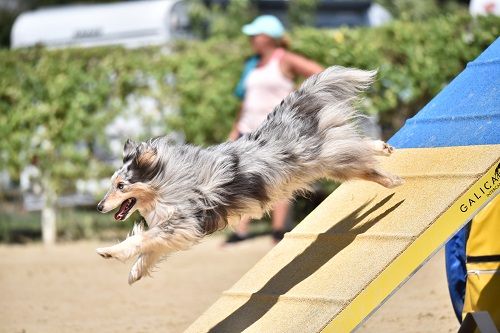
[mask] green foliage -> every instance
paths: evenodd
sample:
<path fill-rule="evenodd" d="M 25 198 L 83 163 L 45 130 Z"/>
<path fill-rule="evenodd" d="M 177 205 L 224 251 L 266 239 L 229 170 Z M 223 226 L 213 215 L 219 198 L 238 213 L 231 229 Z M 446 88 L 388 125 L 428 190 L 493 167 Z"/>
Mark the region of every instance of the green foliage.
<path fill-rule="evenodd" d="M 202 0 L 188 0 L 189 7 L 189 13 L 191 28 L 194 34 L 204 38 L 209 36 L 228 37 L 235 37 L 240 34 L 242 25 L 248 23 L 256 16 L 257 12 L 252 4 L 251 0 L 233 0 L 229 2 L 226 8 L 223 8 L 219 5 L 215 5 L 210 8 L 206 6 Z"/>
<path fill-rule="evenodd" d="M 292 34 L 292 51 L 302 54 L 326 66 L 335 65 L 349 66 L 367 69 L 379 69 L 378 79 L 361 106 L 366 113 L 379 116 L 385 138 L 391 136 L 402 124 L 405 119 L 415 114 L 473 59 L 495 40 L 499 33 L 500 19 L 492 16 L 473 19 L 465 13 L 458 15 L 448 15 L 417 23 L 399 21 L 377 28 L 366 28 L 327 30 L 304 28 L 294 30 Z M 177 86 L 181 99 L 181 120 L 177 125 L 184 130 L 189 141 L 199 144 L 219 142 L 225 139 L 238 108 L 238 102 L 233 96 L 233 90 L 241 72 L 243 59 L 251 52 L 243 37 L 236 39 L 224 39 L 185 43 L 180 50 L 179 74 Z"/>
<path fill-rule="evenodd" d="M 466 10 L 469 1 L 465 0 L 374 0 L 388 10 L 393 16 L 395 19 L 413 21 L 426 20 L 447 13 L 459 10 Z"/>
<path fill-rule="evenodd" d="M 0 143 L 0 170 L 8 169 L 14 177 L 20 172 L 21 168 L 31 162 L 36 162 L 44 178 L 52 180 L 50 186 L 59 193 L 72 183 L 67 180 L 99 176 L 102 165 L 93 153 L 93 147 L 96 143 L 105 141 L 104 128 L 125 106 L 125 99 L 132 94 L 147 95 L 153 96 L 161 101 L 168 96 L 169 86 L 163 83 L 165 75 L 171 73 L 170 58 L 163 56 L 160 50 L 134 51 L 117 48 L 74 50 L 73 49 L 53 51 L 40 49 L 27 49 L 12 51 L 0 51 L 0 130 L 4 135 L 4 139 Z"/>
<path fill-rule="evenodd" d="M 219 37 L 203 42 L 187 42 L 179 44 L 176 52 L 178 58 L 176 72 L 177 83 L 176 88 L 180 98 L 179 102 L 180 114 L 178 118 L 172 120 L 172 126 L 183 131 L 188 141 L 196 144 L 203 145 L 224 141 L 228 134 L 239 106 L 239 102 L 232 92 L 236 86 L 245 56 L 250 55 L 250 49 L 245 38 L 231 39 Z"/>
<path fill-rule="evenodd" d="M 314 21 L 314 16 L 319 0 L 292 0 L 289 2 L 288 15 L 289 19 L 292 26 L 305 26 L 312 25 Z"/>
<path fill-rule="evenodd" d="M 36 158 L 43 175 L 52 179 L 58 192 L 71 185 L 74 179 L 100 176 L 103 165 L 95 155 L 93 147 L 105 142 L 104 130 L 107 124 L 124 111 L 129 96 L 151 96 L 159 106 L 176 106 L 179 110 L 178 116 L 171 116 L 164 126 L 166 132 L 171 128 L 183 131 L 188 142 L 205 145 L 221 142 L 226 139 L 240 103 L 233 94 L 244 60 L 251 52 L 248 42 L 242 35 L 236 38 L 220 36 L 204 41 L 185 41 L 177 44 L 173 52 L 155 48 L 128 50 L 117 48 L 50 50 L 36 49 L 0 51 L 0 131 L 3 135 L 0 145 L 0 170 L 9 169 L 14 176 L 19 173 L 20 168 Z M 486 17 L 473 20 L 467 15 L 449 15 L 418 23 L 398 21 L 386 26 L 375 28 L 324 30 L 305 28 L 294 30 L 292 36 L 292 50 L 325 65 L 340 65 L 371 69 L 378 68 L 380 72 L 376 83 L 361 106 L 366 113 L 379 115 L 386 138 L 400 127 L 403 121 L 414 114 L 436 94 L 499 35 L 499 17 Z M 173 74 L 174 80 L 166 79 Z"/>
<path fill-rule="evenodd" d="M 420 20 L 429 18 L 443 13 L 439 11 L 439 5 L 437 0 L 417 0 L 419 1 L 411 0 L 377 0 L 377 2 L 383 6 L 390 11 L 393 16 L 401 20 Z"/>

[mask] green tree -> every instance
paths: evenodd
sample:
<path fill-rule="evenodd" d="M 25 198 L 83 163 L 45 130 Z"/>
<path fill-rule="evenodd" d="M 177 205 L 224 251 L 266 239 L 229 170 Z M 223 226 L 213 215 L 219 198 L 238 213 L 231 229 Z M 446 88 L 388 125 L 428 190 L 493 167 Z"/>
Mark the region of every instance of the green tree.
<path fill-rule="evenodd" d="M 319 0 L 292 0 L 289 2 L 288 15 L 289 19 L 292 26 L 309 26 L 313 25 L 314 21 L 314 14 L 316 10 Z"/>
<path fill-rule="evenodd" d="M 235 116 L 239 101 L 232 94 L 240 75 L 244 60 L 252 51 L 244 35 L 235 38 L 222 35 L 203 41 L 180 41 L 173 49 L 149 48 L 130 50 L 111 48 L 53 50 L 38 49 L 0 50 L 0 132 L 4 138 L 0 142 L 0 170 L 8 170 L 14 179 L 31 160 L 38 160 L 38 166 L 44 177 L 43 184 L 49 221 L 54 209 L 54 198 L 72 188 L 76 179 L 110 174 L 93 149 L 97 142 L 99 147 L 106 146 L 105 127 L 118 115 L 122 116 L 128 110 L 127 101 L 134 96 L 151 96 L 160 109 L 172 106 L 180 108 L 178 115 L 169 117 L 161 125 L 167 134 L 171 127 L 183 132 L 188 142 L 203 145 L 218 143 L 226 139 Z M 292 49 L 326 66 L 339 65 L 379 70 L 378 78 L 360 106 L 364 111 L 379 117 L 386 138 L 391 136 L 402 124 L 405 119 L 413 115 L 434 96 L 473 59 L 495 40 L 500 33 L 500 18 L 492 16 L 473 19 L 467 13 L 441 16 L 420 22 L 399 21 L 377 28 L 367 28 L 324 30 L 305 28 L 295 29 L 292 34 Z M 147 110 L 135 110 L 136 114 L 145 114 Z"/>
<path fill-rule="evenodd" d="M 473 59 L 497 38 L 500 31 L 500 18 L 492 16 L 473 19 L 467 12 L 453 15 L 443 15 L 422 22 L 398 21 L 376 28 L 345 28 L 328 30 L 303 27 L 295 29 L 291 35 L 291 47 L 293 51 L 306 56 L 326 66 L 337 65 L 367 69 L 379 69 L 378 79 L 361 106 L 365 112 L 379 117 L 385 139 L 389 137 L 403 124 L 405 119 L 415 114 Z M 183 42 L 176 52 L 180 59 L 177 70 L 177 89 L 180 99 L 180 114 L 174 125 L 185 132 L 188 141 L 198 144 L 208 144 L 225 140 L 238 107 L 238 100 L 234 97 L 233 92 L 242 70 L 245 57 L 252 53 L 245 37 L 241 36 L 235 39 L 218 37 L 202 42 Z"/>
<path fill-rule="evenodd" d="M 401 20 L 416 21 L 423 20 L 435 17 L 451 11 L 455 11 L 459 9 L 465 9 L 469 1 L 457 0 L 376 0 L 376 2 L 385 7 L 397 19 Z"/>
<path fill-rule="evenodd" d="M 217 36 L 222 37 L 235 37 L 240 34 L 242 25 L 251 21 L 257 13 L 251 0 L 230 0 L 224 8 L 218 2 L 208 7 L 203 0 L 188 0 L 189 12 L 191 27 L 194 33 L 199 36 L 204 38 Z"/>
<path fill-rule="evenodd" d="M 98 178 L 107 167 L 94 155 L 93 148 L 96 143 L 106 143 L 105 128 L 126 106 L 126 99 L 133 94 L 150 96 L 160 101 L 167 101 L 169 94 L 169 85 L 163 83 L 171 68 L 168 61 L 159 51 L 152 57 L 141 51 L 114 49 L 73 49 L 54 51 L 35 49 L 12 51 L 0 51 L 0 67 L 2 71 L 0 78 L 0 132 L 5 136 L 0 145 L 0 170 L 9 170 L 14 179 L 30 161 L 36 161 L 36 166 L 40 170 L 44 204 L 42 212 L 42 229 L 44 241 L 51 244 L 55 239 L 55 213 L 57 196 L 74 189 L 74 180 L 81 178 Z"/>

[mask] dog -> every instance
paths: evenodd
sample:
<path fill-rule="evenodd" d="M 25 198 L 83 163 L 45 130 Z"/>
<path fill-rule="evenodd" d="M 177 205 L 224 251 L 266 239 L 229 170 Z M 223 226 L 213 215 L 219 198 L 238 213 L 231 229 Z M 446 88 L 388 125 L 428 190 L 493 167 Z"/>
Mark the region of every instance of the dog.
<path fill-rule="evenodd" d="M 123 154 L 123 166 L 115 172 L 111 179 L 111 187 L 98 205 L 98 211 L 106 213 L 120 206 L 114 216 L 116 220 L 123 221 L 137 210 L 147 223 L 136 223 L 132 231 L 124 241 L 114 246 L 96 249 L 103 258 L 115 258 L 123 261 L 137 256 L 128 278 L 129 285 L 148 275 L 161 258 L 172 252 L 187 249 L 197 243 L 205 236 L 232 224 L 238 223 L 243 216 L 258 218 L 271 209 L 276 202 L 309 190 L 309 185 L 322 177 L 342 181 L 353 179 L 364 179 L 391 188 L 404 183 L 400 177 L 387 173 L 378 166 L 376 156 L 389 156 L 394 149 L 383 141 L 365 138 L 357 129 L 357 121 L 363 116 L 355 110 L 354 104 L 360 92 L 368 88 L 377 72 L 334 66 L 308 79 L 278 105 L 257 130 L 236 140 L 205 148 L 189 145 L 171 145 L 165 136 L 138 143 L 129 139 L 125 144 Z"/>

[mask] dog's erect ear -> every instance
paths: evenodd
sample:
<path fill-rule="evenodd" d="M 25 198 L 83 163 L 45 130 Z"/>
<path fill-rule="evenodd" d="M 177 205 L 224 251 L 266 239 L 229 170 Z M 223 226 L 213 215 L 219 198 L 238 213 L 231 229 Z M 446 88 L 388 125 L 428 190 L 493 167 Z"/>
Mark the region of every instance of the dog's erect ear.
<path fill-rule="evenodd" d="M 123 153 L 123 157 L 125 157 L 131 154 L 139 145 L 138 143 L 130 139 L 126 139 L 128 140 L 125 143 Z"/>
<path fill-rule="evenodd" d="M 179 141 L 175 139 L 174 135 L 170 134 L 169 135 L 156 137 L 152 139 L 149 140 L 148 143 L 150 146 L 155 147 L 163 145 L 167 146 L 170 145 L 175 145 Z"/>
<path fill-rule="evenodd" d="M 147 167 L 149 167 L 153 165 L 156 159 L 157 154 L 157 150 L 154 148 L 148 147 L 146 148 L 141 150 L 137 156 L 136 155 L 135 160 L 138 166 L 142 168 Z"/>

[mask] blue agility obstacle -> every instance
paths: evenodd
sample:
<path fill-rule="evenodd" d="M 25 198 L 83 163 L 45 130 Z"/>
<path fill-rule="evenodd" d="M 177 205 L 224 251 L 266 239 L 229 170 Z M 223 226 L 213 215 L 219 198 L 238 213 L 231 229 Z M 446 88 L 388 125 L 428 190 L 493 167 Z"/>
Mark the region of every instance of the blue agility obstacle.
<path fill-rule="evenodd" d="M 424 148 L 500 144 L 500 37 L 476 59 L 468 64 L 465 70 L 458 76 L 414 117 L 406 121 L 405 126 L 390 139 L 389 143 L 398 148 Z M 456 316 L 461 321 L 464 302 L 467 270 L 465 249 L 470 228 L 469 223 L 451 238 L 445 247 L 446 267 L 449 290 Z"/>
<path fill-rule="evenodd" d="M 500 37 L 491 45 L 475 60 L 467 65 L 466 69 L 461 73 L 442 91 L 425 106 L 417 115 L 406 121 L 405 125 L 390 139 L 389 143 L 398 148 L 424 148 L 495 144 L 500 144 Z"/>

